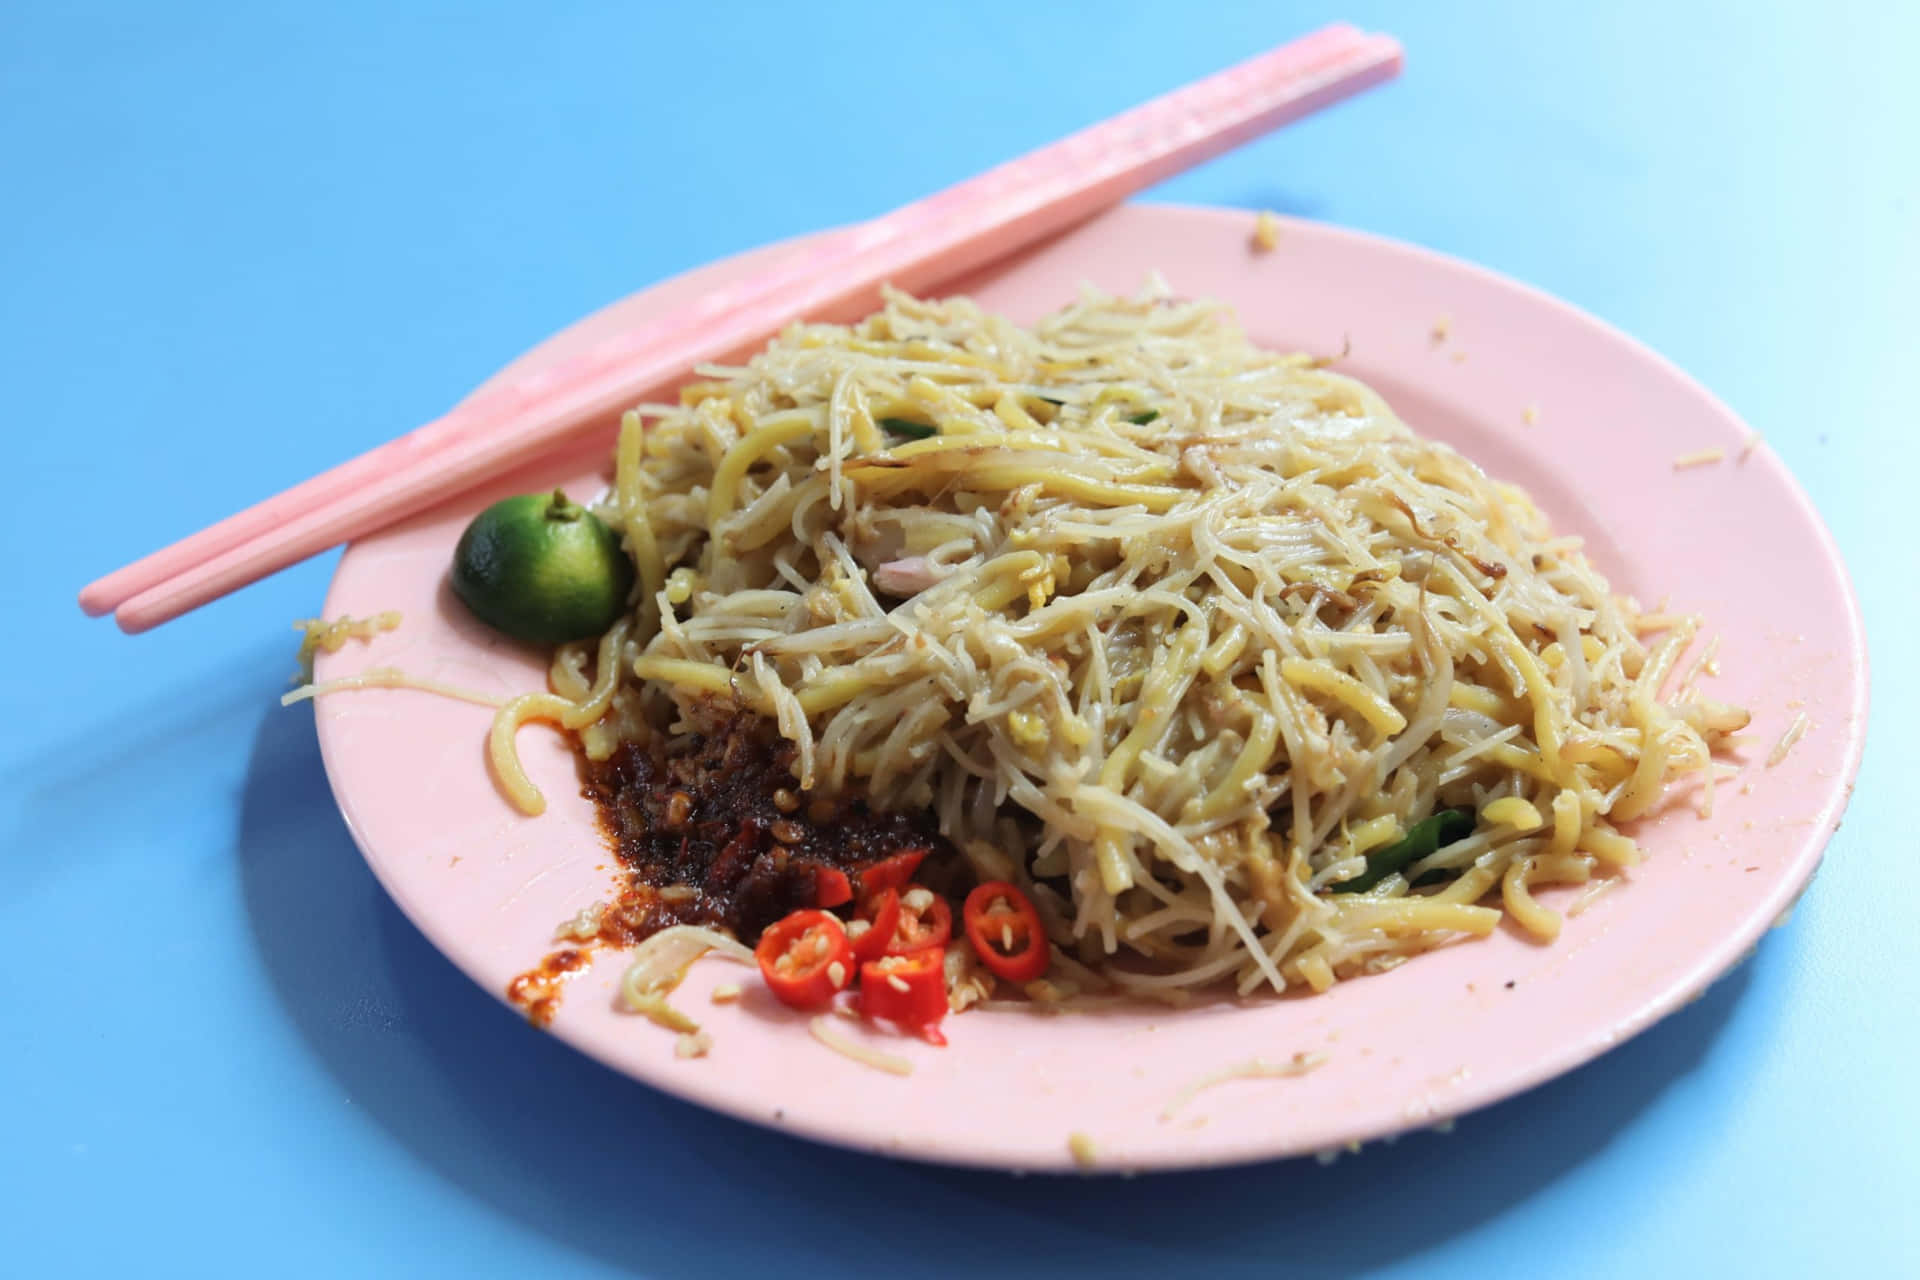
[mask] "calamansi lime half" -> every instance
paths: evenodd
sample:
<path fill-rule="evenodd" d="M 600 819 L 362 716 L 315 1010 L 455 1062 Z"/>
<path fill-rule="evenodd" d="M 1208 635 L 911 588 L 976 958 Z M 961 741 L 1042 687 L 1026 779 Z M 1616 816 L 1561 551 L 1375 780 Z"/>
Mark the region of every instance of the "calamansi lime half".
<path fill-rule="evenodd" d="M 616 534 L 598 518 L 557 489 L 553 493 L 517 496 L 497 502 L 480 513 L 465 530 L 455 550 L 450 582 L 455 593 L 478 619 L 509 636 L 534 643 L 557 644 L 596 636 L 610 627 L 626 609 L 635 571 Z"/>

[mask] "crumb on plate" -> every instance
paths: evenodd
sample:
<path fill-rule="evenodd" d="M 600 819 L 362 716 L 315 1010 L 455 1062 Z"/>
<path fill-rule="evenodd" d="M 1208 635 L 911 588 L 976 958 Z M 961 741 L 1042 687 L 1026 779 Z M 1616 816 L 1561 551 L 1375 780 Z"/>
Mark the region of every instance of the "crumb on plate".
<path fill-rule="evenodd" d="M 1725 449 L 1718 445 L 1678 455 L 1673 461 L 1672 466 L 1676 470 L 1717 463 L 1726 457 Z"/>
<path fill-rule="evenodd" d="M 1257 253 L 1270 252 L 1277 247 L 1281 229 L 1277 216 L 1271 210 L 1263 210 L 1257 216 L 1251 238 L 1251 249 Z"/>

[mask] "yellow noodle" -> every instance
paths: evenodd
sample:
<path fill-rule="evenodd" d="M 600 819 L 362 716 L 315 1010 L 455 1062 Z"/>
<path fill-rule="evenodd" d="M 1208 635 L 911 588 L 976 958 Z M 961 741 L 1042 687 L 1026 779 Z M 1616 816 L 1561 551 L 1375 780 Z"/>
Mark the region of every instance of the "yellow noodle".
<path fill-rule="evenodd" d="M 1320 661 L 1287 658 L 1280 663 L 1282 676 L 1297 687 L 1324 693 L 1352 709 L 1384 736 L 1390 736 L 1406 728 L 1406 718 L 1385 699 L 1348 674 Z"/>
<path fill-rule="evenodd" d="M 1529 890 L 1527 882 L 1535 864 L 1529 857 L 1511 862 L 1502 878 L 1502 903 L 1507 913 L 1522 927 L 1542 941 L 1550 941 L 1557 937 L 1562 923 L 1559 914 L 1535 901 Z"/>
<path fill-rule="evenodd" d="M 1506 826 L 1522 832 L 1534 831 L 1544 824 L 1538 809 L 1527 799 L 1517 796 L 1509 796 L 1491 802 L 1482 809 L 1480 816 L 1484 822 L 1498 826 Z"/>
<path fill-rule="evenodd" d="M 1504 914 L 1543 939 L 1561 924 L 1531 890 L 1633 865 L 1637 847 L 1612 825 L 1652 810 L 1673 778 L 1707 768 L 1743 712 L 1664 700 L 1663 688 L 1699 625 L 1684 614 L 1658 618 L 1617 596 L 1526 495 L 1408 429 L 1372 389 L 1307 359 L 1259 351 L 1213 303 L 1091 296 L 1025 330 L 959 300 L 933 303 L 896 293 L 857 326 L 798 324 L 742 368 L 718 371 L 647 428 L 622 432 L 613 505 L 642 584 L 628 632 L 602 645 L 590 687 L 579 650 L 556 658 L 551 693 L 518 700 L 495 719 L 499 762 L 525 719 L 581 724 L 603 748 L 611 733 L 683 733 L 744 707 L 794 744 L 799 781 L 858 790 L 879 809 L 932 810 L 945 834 L 1034 890 L 1058 952 L 1113 989 L 1171 999 L 1205 983 L 1321 989 L 1455 938 L 1488 934 Z M 1469 840 L 1397 872 L 1341 885 L 1438 808 L 1477 811 Z M 928 426 L 925 439 L 878 429 L 889 416 Z"/>
<path fill-rule="evenodd" d="M 716 529 L 735 506 L 739 486 L 750 468 L 775 449 L 810 438 L 816 432 L 816 422 L 812 414 L 787 414 L 761 425 L 728 450 L 714 476 L 708 500 L 708 525 Z"/>

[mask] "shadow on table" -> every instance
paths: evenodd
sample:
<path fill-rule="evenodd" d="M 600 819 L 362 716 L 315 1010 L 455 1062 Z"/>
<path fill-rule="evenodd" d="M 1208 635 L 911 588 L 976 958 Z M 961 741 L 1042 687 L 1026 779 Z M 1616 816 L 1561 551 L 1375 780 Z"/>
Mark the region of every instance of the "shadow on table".
<path fill-rule="evenodd" d="M 1750 980 L 1746 964 L 1695 1003 L 1591 1066 L 1461 1122 L 1469 1137 L 1420 1134 L 1323 1167 L 1309 1160 L 1126 1180 L 1028 1177 L 916 1166 L 825 1148 L 713 1115 L 641 1087 L 529 1028 L 446 962 L 385 897 L 353 846 L 325 785 L 310 714 L 270 713 L 258 731 L 246 786 L 239 849 L 248 908 L 265 968 L 290 1016 L 352 1103 L 426 1165 L 497 1213 L 613 1265 L 648 1271 L 688 1266 L 727 1275 L 750 1268 L 861 1270 L 866 1262 L 893 1275 L 980 1269 L 1088 1273 L 1154 1265 L 1264 1274 L 1344 1275 L 1420 1251 L 1512 1208 L 1588 1159 L 1706 1053 Z"/>

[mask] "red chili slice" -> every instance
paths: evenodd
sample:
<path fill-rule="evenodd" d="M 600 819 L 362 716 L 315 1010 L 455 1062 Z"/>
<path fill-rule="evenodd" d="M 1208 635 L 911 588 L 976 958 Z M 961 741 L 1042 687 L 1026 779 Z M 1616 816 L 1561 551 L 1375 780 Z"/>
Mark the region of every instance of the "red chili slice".
<path fill-rule="evenodd" d="M 904 955 L 927 951 L 938 953 L 944 949 L 952 934 L 952 911 L 945 899 L 925 889 L 915 888 L 900 896 L 900 914 L 898 922 L 885 949 L 886 955 Z M 924 904 L 915 901 L 916 893 L 924 893 L 926 897 Z"/>
<path fill-rule="evenodd" d="M 855 960 L 863 963 L 880 958 L 886 951 L 898 928 L 901 913 L 900 896 L 895 889 L 887 889 L 877 896 L 868 898 L 861 908 L 859 917 L 847 928 Z"/>
<path fill-rule="evenodd" d="M 814 876 L 816 906 L 822 908 L 839 906 L 853 900 L 853 890 L 851 881 L 843 871 L 825 867 L 817 867 Z"/>
<path fill-rule="evenodd" d="M 980 959 L 994 974 L 1011 982 L 1024 983 L 1042 977 L 1051 962 L 1043 922 L 1031 902 L 1017 887 L 1005 882 L 986 882 L 970 892 L 963 906 L 963 920 L 967 938 Z"/>
<path fill-rule="evenodd" d="M 888 1020 L 903 1029 L 917 1032 L 936 1043 L 942 1043 L 936 1027 L 949 1010 L 942 953 L 936 950 L 924 950 L 904 955 L 892 955 L 861 965 L 861 1008 L 866 1017 Z"/>
<path fill-rule="evenodd" d="M 859 882 L 862 898 L 869 897 L 890 888 L 904 891 L 927 854 L 927 850 L 918 848 L 904 850 L 869 866 L 859 873 Z"/>
<path fill-rule="evenodd" d="M 844 927 L 837 918 L 821 910 L 798 910 L 766 929 L 754 952 L 763 977 L 775 996 L 789 1006 L 807 1011 L 827 1006 L 837 992 L 847 987 L 856 966 Z"/>

